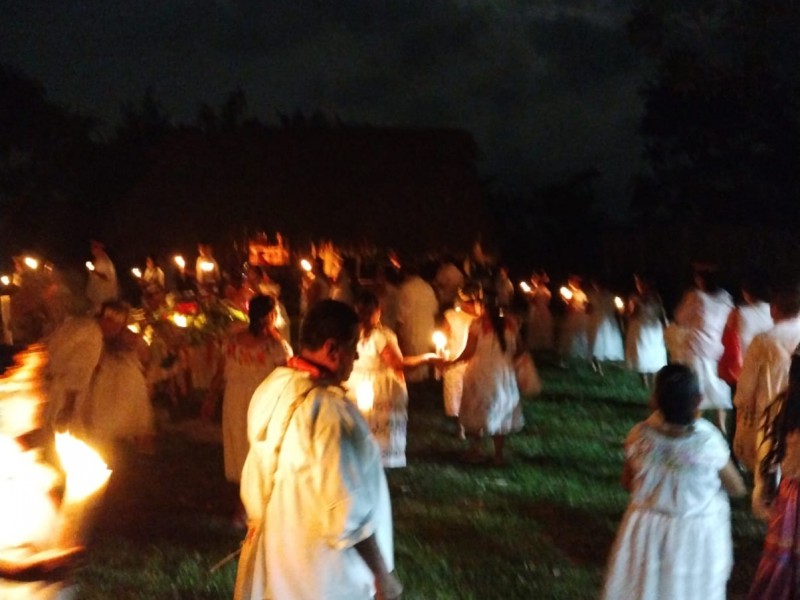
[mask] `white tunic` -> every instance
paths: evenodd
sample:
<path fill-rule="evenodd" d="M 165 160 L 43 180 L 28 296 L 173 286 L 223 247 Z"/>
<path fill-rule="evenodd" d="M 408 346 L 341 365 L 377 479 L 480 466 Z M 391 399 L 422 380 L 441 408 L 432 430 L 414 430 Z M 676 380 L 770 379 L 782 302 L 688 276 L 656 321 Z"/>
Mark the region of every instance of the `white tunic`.
<path fill-rule="evenodd" d="M 626 335 L 626 361 L 629 368 L 639 373 L 654 373 L 667 364 L 667 352 L 664 337 L 664 330 L 662 322 L 663 308 L 661 303 L 657 296 L 649 297 L 635 295 L 631 300 L 634 306 L 628 325 Z"/>
<path fill-rule="evenodd" d="M 591 308 L 589 316 L 588 337 L 590 352 L 593 358 L 604 361 L 622 361 L 624 357 L 623 339 L 616 316 L 615 297 L 607 291 L 592 291 L 589 295 L 589 304 Z"/>
<path fill-rule="evenodd" d="M 634 473 L 630 502 L 619 528 L 610 559 L 602 600 L 725 600 L 727 582 L 733 562 L 729 500 L 722 488 L 718 472 L 725 466 L 729 458 L 729 450 L 720 432 L 709 422 L 698 418 L 693 432 L 683 437 L 668 437 L 655 428 L 662 417 L 657 413 L 633 427 L 625 442 L 626 459 Z"/>
<path fill-rule="evenodd" d="M 463 379 L 467 363 L 462 361 L 445 369 L 443 373 L 443 392 L 445 415 L 457 417 L 459 415 L 463 391 Z M 446 349 L 448 358 L 456 358 L 461 354 L 466 346 L 470 325 L 475 317 L 461 310 L 449 309 L 445 312 L 444 317 L 448 324 L 450 332 Z"/>
<path fill-rule="evenodd" d="M 739 333 L 742 356 L 745 354 L 754 336 L 770 329 L 774 324 L 771 316 L 769 303 L 758 301 L 752 304 L 743 305 L 738 307 L 739 319 Z"/>
<path fill-rule="evenodd" d="M 86 291 L 86 295 L 92 304 L 97 312 L 103 303 L 117 298 L 119 294 L 117 279 L 115 268 L 112 262 L 108 256 L 102 256 L 95 259 L 94 263 L 94 274 L 89 274 Z"/>
<path fill-rule="evenodd" d="M 742 369 L 738 383 L 734 400 L 737 411 L 737 421 L 734 442 L 734 453 L 741 463 L 752 472 L 758 464 L 758 450 L 764 431 L 761 423 L 765 408 L 773 401 L 778 394 L 787 388 L 789 368 L 792 354 L 800 342 L 800 316 L 789 320 L 780 321 L 771 329 L 754 337 L 744 357 Z"/>
<path fill-rule="evenodd" d="M 257 389 L 252 399 L 248 415 L 248 435 L 250 449 L 242 475 L 241 496 L 250 521 L 264 524 L 258 539 L 252 582 L 252 600 L 371 600 L 375 594 L 374 577 L 353 545 L 374 534 L 388 569 L 394 569 L 391 512 L 389 494 L 378 447 L 357 407 L 346 398 L 342 387 L 317 387 L 309 373 L 288 367 L 278 367 Z M 304 396 L 293 415 L 285 426 L 291 404 Z M 273 480 L 274 485 L 268 507 L 264 501 Z M 277 444 L 281 444 L 276 466 L 275 459 Z"/>
<path fill-rule="evenodd" d="M 402 284 L 399 291 L 397 317 L 397 330 L 400 348 L 404 355 L 411 356 L 422 354 L 432 350 L 432 336 L 435 324 L 435 318 L 438 311 L 438 302 L 433 288 L 419 276 L 413 276 Z M 424 365 L 406 370 L 407 381 L 422 381 L 428 377 L 430 370 L 428 366 Z"/>

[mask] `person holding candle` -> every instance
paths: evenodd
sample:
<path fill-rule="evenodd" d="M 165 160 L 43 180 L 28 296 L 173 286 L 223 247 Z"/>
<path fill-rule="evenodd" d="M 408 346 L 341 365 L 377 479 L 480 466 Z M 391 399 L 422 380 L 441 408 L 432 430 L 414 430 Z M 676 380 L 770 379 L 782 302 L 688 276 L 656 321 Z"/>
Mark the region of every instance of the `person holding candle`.
<path fill-rule="evenodd" d="M 463 461 L 472 463 L 483 461 L 482 436 L 491 436 L 494 450 L 492 461 L 496 466 L 505 464 L 504 447 L 506 435 L 520 430 L 524 424 L 514 366 L 514 358 L 524 350 L 519 340 L 519 328 L 512 316 L 504 316 L 496 303 L 484 301 L 476 312 L 479 316 L 471 323 L 465 348 L 453 363 L 467 361 L 463 382 L 463 392 L 459 418 L 470 441 L 469 449 L 463 456 Z"/>
<path fill-rule="evenodd" d="M 211 245 L 206 243 L 201 243 L 197 245 L 198 251 L 198 256 L 196 260 L 195 275 L 198 290 L 201 295 L 216 295 L 219 291 L 219 287 L 222 278 L 219 266 L 214 257 Z"/>
<path fill-rule="evenodd" d="M 579 276 L 574 274 L 569 276 L 567 285 L 560 288 L 560 296 L 565 306 L 566 311 L 561 324 L 558 341 L 559 366 L 566 369 L 568 358 L 590 359 L 590 350 L 588 342 L 588 321 L 587 310 L 588 298 L 581 286 L 582 282 Z"/>
<path fill-rule="evenodd" d="M 92 239 L 90 249 L 93 260 L 87 264 L 88 278 L 86 290 L 86 295 L 92 304 L 93 313 L 98 314 L 104 302 L 114 300 L 119 296 L 119 292 L 115 267 L 101 242 Z"/>
<path fill-rule="evenodd" d="M 666 325 L 666 315 L 661 298 L 650 280 L 645 275 L 637 274 L 634 278 L 636 292 L 630 297 L 626 307 L 627 321 L 625 344 L 626 361 L 628 368 L 640 374 L 643 385 L 648 390 L 652 389 L 656 372 L 667 364 L 667 351 L 664 339 L 664 329 Z"/>
<path fill-rule="evenodd" d="M 381 459 L 385 468 L 406 467 L 405 449 L 406 445 L 408 392 L 403 372 L 404 367 L 413 367 L 437 358 L 437 354 L 431 353 L 405 358 L 399 348 L 396 334 L 381 323 L 381 312 L 377 296 L 371 292 L 365 291 L 356 298 L 355 307 L 359 320 L 358 356 L 346 385 L 349 397 L 356 402 L 359 388 L 363 385 L 371 386 L 373 394 L 372 406 L 365 406 L 362 411 L 381 450 Z"/>
<path fill-rule="evenodd" d="M 385 600 L 398 600 L 402 595 L 402 586 L 394 574 L 392 518 L 388 486 L 380 458 L 380 450 L 356 405 L 348 399 L 342 383 L 349 378 L 358 349 L 358 319 L 352 308 L 334 300 L 323 300 L 308 310 L 300 329 L 300 354 L 283 367 L 277 367 L 255 391 L 248 412 L 248 437 L 250 448 L 242 474 L 241 496 L 248 514 L 248 531 L 239 561 L 234 598 L 267 599 L 345 598 L 349 600 L 373 600 L 377 596 Z"/>
<path fill-rule="evenodd" d="M 594 371 L 603 376 L 602 361 L 624 361 L 624 349 L 622 336 L 618 320 L 619 307 L 615 303 L 616 298 L 596 276 L 591 281 L 587 296 L 588 330 L 588 340 L 591 358 L 591 364 Z"/>

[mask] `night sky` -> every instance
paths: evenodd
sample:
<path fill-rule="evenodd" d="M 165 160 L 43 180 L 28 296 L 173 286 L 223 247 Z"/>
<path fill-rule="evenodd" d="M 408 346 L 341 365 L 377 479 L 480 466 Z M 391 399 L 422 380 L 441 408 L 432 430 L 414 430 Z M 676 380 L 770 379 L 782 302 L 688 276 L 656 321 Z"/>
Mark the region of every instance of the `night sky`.
<path fill-rule="evenodd" d="M 597 187 L 603 200 L 615 205 L 625 199 L 630 175 L 640 167 L 641 144 L 636 132 L 642 108 L 636 91 L 645 76 L 642 61 L 628 44 L 624 27 L 630 0 L 450 0 L 359 0 L 23 0 L 0 0 L 0 62 L 15 66 L 44 85 L 50 99 L 101 118 L 110 131 L 125 101 L 140 101 L 149 85 L 170 116 L 183 121 L 193 120 L 201 101 L 219 107 L 229 92 L 241 87 L 248 98 L 248 113 L 268 123 L 276 123 L 278 113 L 321 110 L 345 121 L 390 126 L 440 126 L 471 130 L 482 152 L 481 173 L 496 182 L 495 189 L 518 192 L 557 180 L 572 172 L 595 167 L 604 174 Z"/>

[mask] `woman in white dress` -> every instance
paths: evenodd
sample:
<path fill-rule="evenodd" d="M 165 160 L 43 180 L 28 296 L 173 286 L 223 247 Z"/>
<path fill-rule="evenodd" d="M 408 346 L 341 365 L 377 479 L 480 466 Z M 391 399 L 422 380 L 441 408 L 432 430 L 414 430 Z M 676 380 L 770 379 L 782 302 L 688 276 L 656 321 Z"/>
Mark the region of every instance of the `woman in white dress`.
<path fill-rule="evenodd" d="M 699 378 L 702 399 L 700 406 L 701 410 L 717 410 L 717 424 L 722 432 L 726 433 L 726 411 L 732 408 L 731 389 L 718 375 L 718 363 L 723 353 L 722 334 L 730 312 L 733 308 L 733 301 L 731 295 L 717 285 L 714 271 L 700 268 L 694 272 L 695 287 L 686 293 L 675 311 L 675 322 L 685 333 L 681 338 L 680 348 L 672 355 L 672 361 L 687 365 L 693 369 Z"/>
<path fill-rule="evenodd" d="M 482 293 L 479 287 L 471 285 L 458 289 L 456 299 L 456 306 L 445 311 L 442 326 L 443 332 L 447 338 L 447 344 L 445 350 L 445 358 L 460 356 L 466 347 L 471 323 L 480 315 Z M 446 416 L 458 419 L 462 400 L 464 375 L 467 365 L 466 360 L 443 368 L 443 391 L 444 407 Z M 458 436 L 464 440 L 464 431 L 463 426 L 458 424 Z"/>
<path fill-rule="evenodd" d="M 149 349 L 141 336 L 127 328 L 130 307 L 124 302 L 115 300 L 102 304 L 99 315 L 99 322 L 103 337 L 103 349 L 85 403 L 75 407 L 87 436 L 96 444 L 108 446 L 118 441 L 133 441 L 137 450 L 146 454 L 154 451 L 155 416 L 144 371 L 149 358 Z"/>
<path fill-rule="evenodd" d="M 293 351 L 274 326 L 277 315 L 275 299 L 271 296 L 257 295 L 249 300 L 248 314 L 249 318 L 248 328 L 231 336 L 224 345 L 221 359 L 203 406 L 203 414 L 207 417 L 213 414 L 221 386 L 224 380 L 224 393 L 222 403 L 222 429 L 225 478 L 238 486 L 249 447 L 247 436 L 247 413 L 254 391 L 267 376 L 278 366 L 285 365 Z M 242 507 L 234 519 L 243 516 Z"/>
<path fill-rule="evenodd" d="M 662 301 L 651 282 L 641 275 L 634 275 L 636 291 L 629 299 L 626 309 L 628 318 L 625 345 L 625 357 L 628 368 L 639 373 L 646 389 L 652 389 L 655 373 L 667 364 L 667 353 L 664 337 L 664 329 L 666 317 Z"/>
<path fill-rule="evenodd" d="M 360 321 L 357 349 L 358 355 L 346 385 L 348 397 L 357 404 L 380 448 L 382 465 L 386 468 L 406 467 L 406 439 L 408 416 L 408 392 L 402 368 L 418 366 L 437 358 L 433 353 L 404 358 L 398 346 L 397 335 L 380 322 L 381 313 L 377 296 L 371 292 L 362 292 L 355 301 L 355 309 Z M 372 405 L 359 403 L 359 396 L 366 387 L 371 393 Z"/>
<path fill-rule="evenodd" d="M 535 273 L 531 280 L 531 290 L 527 296 L 529 301 L 529 309 L 527 321 L 527 345 L 530 350 L 535 351 L 552 350 L 554 346 L 554 320 L 549 306 L 553 294 L 548 287 L 549 278 L 544 272 Z"/>
<path fill-rule="evenodd" d="M 733 562 L 729 503 L 727 495 L 741 496 L 747 493 L 744 484 L 730 457 L 728 445 L 718 430 L 704 419 L 696 418 L 696 410 L 701 398 L 697 377 L 687 366 L 669 364 L 656 375 L 654 399 L 657 410 L 645 421 L 635 425 L 625 440 L 625 460 L 621 483 L 632 495 L 613 545 L 602 600 L 725 600 L 727 582 Z"/>
<path fill-rule="evenodd" d="M 561 367 L 566 367 L 566 361 L 570 358 L 578 358 L 588 360 L 590 356 L 590 350 L 588 342 L 588 317 L 586 312 L 588 300 L 587 296 L 581 287 L 581 278 L 572 274 L 568 279 L 568 284 L 560 289 L 560 296 L 565 305 L 566 311 L 561 324 L 558 341 L 558 350 Z"/>
<path fill-rule="evenodd" d="M 588 340 L 592 366 L 595 371 L 601 375 L 603 374 L 602 361 L 622 361 L 624 357 L 623 341 L 617 316 L 616 297 L 595 278 L 587 295 L 588 301 L 587 311 L 588 315 Z"/>
<path fill-rule="evenodd" d="M 518 339 L 520 329 L 511 317 L 503 317 L 494 303 L 486 302 L 478 318 L 471 323 L 466 348 L 454 362 L 467 361 L 464 378 L 460 420 L 470 441 L 470 446 L 463 458 L 467 462 L 481 462 L 484 458 L 482 450 L 483 436 L 490 436 L 493 442 L 494 454 L 492 460 L 497 465 L 505 464 L 503 452 L 506 435 L 520 430 L 524 424 L 513 361 L 521 346 Z"/>

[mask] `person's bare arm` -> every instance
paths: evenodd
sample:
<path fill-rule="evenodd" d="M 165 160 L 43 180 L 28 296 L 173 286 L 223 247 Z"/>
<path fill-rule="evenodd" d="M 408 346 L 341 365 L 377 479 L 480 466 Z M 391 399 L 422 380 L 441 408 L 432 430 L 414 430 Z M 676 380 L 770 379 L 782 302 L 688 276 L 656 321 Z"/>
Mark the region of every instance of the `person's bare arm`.
<path fill-rule="evenodd" d="M 367 538 L 355 544 L 355 548 L 374 576 L 377 590 L 377 598 L 380 600 L 397 600 L 401 598 L 403 589 L 402 585 L 393 572 L 389 572 L 373 534 Z"/>
<path fill-rule="evenodd" d="M 740 474 L 732 460 L 729 460 L 725 467 L 719 471 L 719 476 L 724 490 L 732 497 L 743 497 L 747 492 L 745 484 Z"/>

